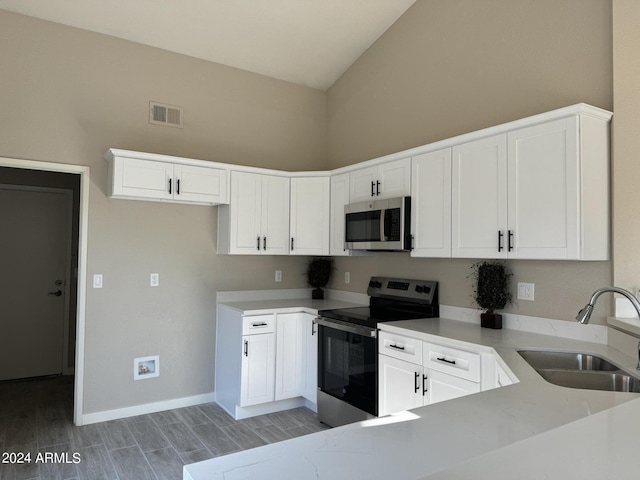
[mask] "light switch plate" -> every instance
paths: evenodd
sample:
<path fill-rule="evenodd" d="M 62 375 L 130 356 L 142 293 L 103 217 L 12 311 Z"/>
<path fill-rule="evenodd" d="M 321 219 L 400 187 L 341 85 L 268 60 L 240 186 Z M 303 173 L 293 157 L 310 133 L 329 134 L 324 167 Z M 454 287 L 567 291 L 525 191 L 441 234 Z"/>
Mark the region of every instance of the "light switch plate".
<path fill-rule="evenodd" d="M 282 282 L 282 271 L 278 270 L 276 270 L 275 273 L 275 282 Z"/>
<path fill-rule="evenodd" d="M 345 272 L 344 282 L 345 284 L 349 284 L 350 282 L 350 272 Z"/>

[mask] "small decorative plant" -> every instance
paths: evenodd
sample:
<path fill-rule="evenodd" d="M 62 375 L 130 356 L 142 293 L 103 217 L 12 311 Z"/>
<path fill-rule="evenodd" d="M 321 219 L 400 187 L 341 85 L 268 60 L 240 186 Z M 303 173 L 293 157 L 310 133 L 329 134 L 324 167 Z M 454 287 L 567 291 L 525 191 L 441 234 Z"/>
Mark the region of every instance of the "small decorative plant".
<path fill-rule="evenodd" d="M 334 260 L 329 257 L 315 257 L 310 260 L 307 267 L 307 284 L 315 289 L 312 292 L 312 299 L 324 299 L 324 291 L 321 289 L 326 286 L 329 281 L 334 268 Z"/>
<path fill-rule="evenodd" d="M 473 297 L 479 307 L 485 310 L 485 313 L 481 314 L 481 327 L 498 329 L 502 328 L 502 319 L 501 315 L 495 313 L 495 310 L 503 309 L 507 303 L 511 303 L 510 280 L 512 274 L 507 268 L 504 263 L 493 260 L 483 260 L 472 265 L 472 272 L 471 276 L 476 280 Z"/>

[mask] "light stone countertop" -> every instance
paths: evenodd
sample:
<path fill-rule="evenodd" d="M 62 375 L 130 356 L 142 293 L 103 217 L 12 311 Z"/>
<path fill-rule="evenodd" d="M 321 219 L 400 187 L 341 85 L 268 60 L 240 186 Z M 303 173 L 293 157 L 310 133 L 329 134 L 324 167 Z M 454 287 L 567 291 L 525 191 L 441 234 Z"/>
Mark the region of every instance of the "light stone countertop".
<path fill-rule="evenodd" d="M 282 299 L 260 300 L 230 301 L 218 302 L 218 305 L 241 312 L 244 315 L 257 315 L 273 313 L 276 309 L 280 313 L 290 313 L 303 311 L 304 313 L 317 314 L 318 310 L 347 308 L 354 307 L 362 307 L 363 304 L 347 302 L 333 299 L 314 300 L 310 298 L 300 298 L 298 299 Z"/>
<path fill-rule="evenodd" d="M 631 371 L 635 368 L 636 360 L 604 345 L 507 329 L 499 330 L 481 329 L 479 325 L 443 319 L 423 319 L 382 324 L 381 330 L 406 334 L 409 329 L 414 336 L 433 341 L 435 335 L 494 349 L 519 381 L 515 384 L 427 406 L 399 414 L 349 425 L 185 466 L 184 480 L 219 479 L 231 480 L 242 479 L 392 479 L 397 480 L 431 478 L 435 479 L 558 478 L 568 479 L 637 478 L 637 468 L 634 461 L 640 422 L 640 395 L 636 394 L 573 389 L 556 386 L 545 381 L 518 354 L 517 349 L 573 350 L 598 354 Z"/>

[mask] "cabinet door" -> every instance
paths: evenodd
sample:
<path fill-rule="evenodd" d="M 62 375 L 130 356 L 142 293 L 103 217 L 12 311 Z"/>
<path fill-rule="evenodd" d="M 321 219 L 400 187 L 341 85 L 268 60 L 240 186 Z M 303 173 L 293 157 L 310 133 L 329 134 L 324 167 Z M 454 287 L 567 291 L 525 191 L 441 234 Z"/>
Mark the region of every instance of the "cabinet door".
<path fill-rule="evenodd" d="M 345 248 L 345 216 L 344 207 L 349 204 L 349 185 L 350 173 L 336 175 L 331 177 L 330 198 L 331 196 L 330 205 L 330 255 L 335 256 L 349 255 L 350 251 Z"/>
<path fill-rule="evenodd" d="M 307 178 L 292 178 L 291 183 L 290 248 L 290 253 L 294 255 L 329 255 L 330 202 L 330 182 L 329 177 L 309 177 Z"/>
<path fill-rule="evenodd" d="M 378 192 L 378 198 L 390 198 L 410 195 L 411 185 L 411 157 L 382 164 L 378 166 L 378 179 L 380 182 L 380 188 Z"/>
<path fill-rule="evenodd" d="M 241 385 L 240 406 L 247 406 L 274 401 L 275 363 L 275 334 L 269 332 L 268 334 L 250 335 L 242 337 L 243 343 L 241 373 Z"/>
<path fill-rule="evenodd" d="M 410 256 L 421 257 L 451 257 L 451 148 L 427 153 L 413 157 L 411 179 L 412 185 L 411 190 L 412 202 L 411 206 L 413 246 Z"/>
<path fill-rule="evenodd" d="M 455 257 L 480 258 L 506 258 L 507 254 L 507 166 L 506 133 L 453 147 L 452 156 L 452 254 Z"/>
<path fill-rule="evenodd" d="M 213 204 L 226 203 L 226 179 L 227 171 L 220 169 L 210 168 L 187 165 L 174 165 L 174 179 L 173 198 L 180 201 Z"/>
<path fill-rule="evenodd" d="M 314 404 L 317 403 L 318 375 L 318 341 L 317 326 L 315 322 L 316 315 L 301 313 L 305 327 L 305 343 L 306 347 L 305 354 L 306 359 L 305 366 L 305 383 L 303 396 Z"/>
<path fill-rule="evenodd" d="M 480 383 L 473 382 L 440 372 L 431 370 L 428 375 L 428 385 L 429 403 L 432 404 L 456 398 L 480 391 Z"/>
<path fill-rule="evenodd" d="M 289 223 L 290 201 L 290 183 L 289 178 L 265 175 L 262 178 L 262 217 L 261 221 L 262 253 L 274 255 L 285 255 L 289 253 Z"/>
<path fill-rule="evenodd" d="M 241 172 L 231 172 L 231 191 L 229 227 L 230 242 L 229 253 L 234 254 L 261 254 L 261 175 L 257 174 Z"/>
<path fill-rule="evenodd" d="M 301 313 L 277 314 L 276 323 L 276 364 L 275 387 L 275 399 L 279 400 L 302 396 L 304 388 L 305 376 L 305 348 L 306 344 L 305 337 L 305 323 Z"/>
<path fill-rule="evenodd" d="M 508 228 L 513 249 L 509 253 L 510 258 L 561 259 L 579 259 L 580 238 L 578 198 L 579 194 L 578 179 L 579 174 L 578 167 L 577 116 L 513 131 L 508 134 Z"/>
<path fill-rule="evenodd" d="M 139 198 L 143 198 L 151 200 L 166 200 L 172 198 L 173 188 L 173 164 L 162 162 L 116 157 L 113 161 L 112 195 L 119 196 Z M 169 181 L 172 180 L 171 193 L 169 189 Z"/>
<path fill-rule="evenodd" d="M 408 410 L 428 404 L 424 400 L 429 398 L 423 395 L 423 370 L 422 366 L 394 358 L 379 354 L 379 417 L 404 410 Z"/>
<path fill-rule="evenodd" d="M 350 203 L 356 203 L 370 200 L 376 197 L 376 193 L 379 188 L 376 182 L 379 181 L 378 176 L 378 167 L 374 166 L 350 172 Z"/>

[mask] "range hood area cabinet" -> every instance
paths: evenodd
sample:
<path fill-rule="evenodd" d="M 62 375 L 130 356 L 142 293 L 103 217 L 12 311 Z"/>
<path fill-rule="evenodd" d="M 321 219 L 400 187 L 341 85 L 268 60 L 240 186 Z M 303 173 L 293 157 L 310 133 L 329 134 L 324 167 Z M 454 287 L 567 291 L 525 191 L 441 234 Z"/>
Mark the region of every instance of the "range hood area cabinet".
<path fill-rule="evenodd" d="M 355 170 L 350 173 L 350 203 L 359 203 L 368 201 L 374 199 L 381 199 L 408 196 L 410 192 L 411 180 L 411 160 L 409 157 L 403 159 L 391 161 L 370 167 L 362 168 Z"/>
<path fill-rule="evenodd" d="M 207 205 L 216 205 L 228 203 L 227 188 L 228 170 L 212 162 L 123 150 L 109 149 L 104 156 L 109 165 L 109 181 L 108 196 L 112 198 Z"/>
<path fill-rule="evenodd" d="M 609 258 L 609 134 L 611 113 L 582 104 L 459 137 L 447 147 L 414 156 L 412 160 L 412 225 L 414 240 L 412 256 L 470 258 L 605 260 Z"/>

